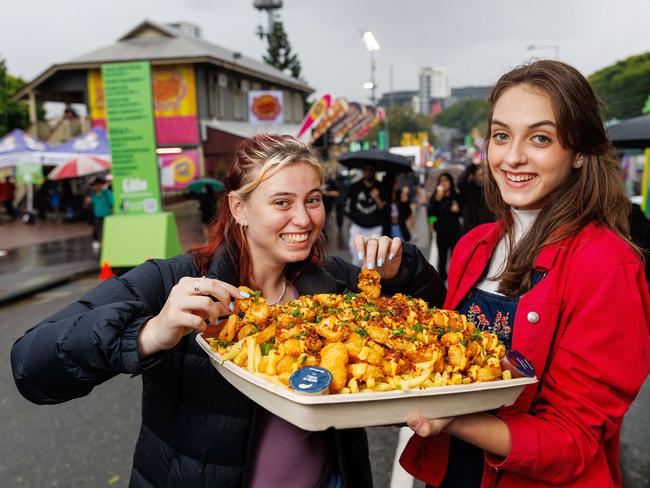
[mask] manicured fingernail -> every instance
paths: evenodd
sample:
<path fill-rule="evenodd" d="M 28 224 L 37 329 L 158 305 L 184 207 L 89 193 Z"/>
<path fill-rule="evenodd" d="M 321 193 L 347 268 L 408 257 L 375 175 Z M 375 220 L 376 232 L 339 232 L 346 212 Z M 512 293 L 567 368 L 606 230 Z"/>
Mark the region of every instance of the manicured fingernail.
<path fill-rule="evenodd" d="M 362 251 L 359 251 L 357 254 L 357 256 L 359 260 L 363 260 L 363 258 L 364 256 Z"/>
<path fill-rule="evenodd" d="M 378 267 L 382 267 L 383 263 L 384 263 L 383 258 L 379 258 L 377 264 Z"/>
<path fill-rule="evenodd" d="M 245 298 L 250 298 L 250 294 L 249 293 L 244 291 L 241 291 L 239 292 L 240 296 L 241 296 Z"/>
<path fill-rule="evenodd" d="M 371 270 L 374 269 L 374 263 L 372 262 L 368 262 L 367 265 L 367 269 Z"/>
<path fill-rule="evenodd" d="M 409 417 L 406 422 L 410 429 L 415 430 L 420 426 L 420 422 L 418 417 L 412 418 L 414 417 Z"/>
<path fill-rule="evenodd" d="M 234 311 L 234 304 L 235 303 L 231 302 L 230 301 L 229 306 L 230 311 Z"/>
<path fill-rule="evenodd" d="M 392 260 L 394 258 L 395 254 L 392 252 L 391 252 L 388 257 L 388 260 Z"/>

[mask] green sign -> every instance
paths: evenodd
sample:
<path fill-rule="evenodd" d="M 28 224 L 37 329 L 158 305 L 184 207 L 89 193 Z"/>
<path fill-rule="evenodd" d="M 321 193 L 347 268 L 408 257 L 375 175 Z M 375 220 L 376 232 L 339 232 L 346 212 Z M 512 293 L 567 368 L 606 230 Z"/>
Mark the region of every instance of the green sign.
<path fill-rule="evenodd" d="M 16 166 L 16 178 L 18 183 L 25 184 L 31 183 L 34 184 L 42 184 L 44 181 L 42 167 L 40 164 L 32 163 L 24 163 Z"/>
<path fill-rule="evenodd" d="M 131 214 L 154 213 L 161 211 L 160 191 L 154 122 L 151 71 L 149 62 L 131 62 L 102 65 L 102 72 L 109 141 L 112 157 L 113 190 L 115 197 L 116 214 Z"/>
<path fill-rule="evenodd" d="M 646 114 L 650 114 L 650 95 L 649 95 L 642 110 L 642 113 Z"/>
<path fill-rule="evenodd" d="M 387 139 L 388 141 L 388 134 L 386 130 L 383 130 L 378 132 L 378 148 L 382 150 L 387 150 L 388 148 Z"/>

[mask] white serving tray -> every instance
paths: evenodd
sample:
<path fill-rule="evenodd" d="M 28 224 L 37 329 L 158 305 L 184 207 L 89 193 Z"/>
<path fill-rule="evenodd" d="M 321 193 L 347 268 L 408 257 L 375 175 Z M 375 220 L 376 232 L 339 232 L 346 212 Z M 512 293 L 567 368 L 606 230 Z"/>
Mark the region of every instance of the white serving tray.
<path fill-rule="evenodd" d="M 440 418 L 490 410 L 513 404 L 525 386 L 537 382 L 536 377 L 419 389 L 405 391 L 369 392 L 312 396 L 300 394 L 275 384 L 228 361 L 222 362 L 221 356 L 212 350 L 202 334 L 198 334 L 196 339 L 201 348 L 207 353 L 212 363 L 220 374 L 237 389 L 253 401 L 275 415 L 305 430 L 320 431 L 333 427 L 340 429 L 386 425 L 404 424 L 409 415 L 418 414 L 428 418 Z"/>

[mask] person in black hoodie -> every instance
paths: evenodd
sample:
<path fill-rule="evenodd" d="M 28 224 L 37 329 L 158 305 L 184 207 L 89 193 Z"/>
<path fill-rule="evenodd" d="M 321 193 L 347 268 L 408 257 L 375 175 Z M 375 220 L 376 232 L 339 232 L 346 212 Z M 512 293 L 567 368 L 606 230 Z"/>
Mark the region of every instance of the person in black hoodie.
<path fill-rule="evenodd" d="M 235 300 L 247 294 L 236 288 L 242 284 L 260 292 L 269 304 L 283 304 L 303 294 L 356 292 L 359 269 L 340 259 L 325 256 L 323 236 L 322 167 L 308 146 L 289 136 L 259 135 L 243 142 L 238 148 L 226 185 L 227 199 L 221 207 L 207 244 L 191 252 L 166 260 L 150 260 L 121 276 L 108 279 L 77 301 L 27 331 L 12 347 L 11 362 L 15 382 L 22 396 L 37 404 L 61 403 L 90 394 L 94 387 L 120 373 L 139 375 L 143 381 L 142 424 L 134 455 L 130 487 L 351 487 L 372 487 L 367 440 L 363 429 L 306 432 L 267 412 L 233 387 L 215 370 L 196 341 L 196 335 L 221 318 L 238 311 Z M 360 237 L 354 242 L 366 268 L 377 268 L 382 278 L 382 292 L 389 294 L 399 291 L 426 299 L 432 306 L 441 306 L 445 292 L 439 277 L 416 248 L 385 236 L 367 241 Z"/>
<path fill-rule="evenodd" d="M 389 200 L 384 193 L 384 186 L 375 177 L 375 168 L 371 165 L 366 165 L 363 169 L 363 178 L 351 185 L 347 194 L 347 203 L 348 215 L 352 222 L 349 231 L 349 246 L 353 264 L 359 265 L 361 261 L 355 250 L 355 236 L 360 235 L 367 237 L 375 236 L 384 233 L 386 225 L 390 228 Z"/>
<path fill-rule="evenodd" d="M 448 173 L 441 173 L 438 177 L 436 188 L 430 199 L 428 211 L 429 217 L 435 217 L 434 228 L 436 232 L 436 242 L 438 249 L 438 268 L 441 278 L 445 281 L 447 277 L 447 266 L 448 258 L 460 237 L 460 211 L 459 198 L 454 186 L 453 177 Z"/>

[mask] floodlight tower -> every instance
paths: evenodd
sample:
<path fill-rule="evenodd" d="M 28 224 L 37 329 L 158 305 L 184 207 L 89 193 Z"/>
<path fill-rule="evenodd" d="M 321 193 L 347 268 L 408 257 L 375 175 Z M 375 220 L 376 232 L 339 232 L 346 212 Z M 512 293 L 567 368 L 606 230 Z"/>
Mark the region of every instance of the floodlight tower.
<path fill-rule="evenodd" d="M 267 31 L 265 32 L 261 24 L 256 27 L 256 35 L 258 35 L 261 40 L 272 32 L 273 25 L 277 17 L 276 11 L 282 8 L 283 4 L 283 0 L 254 0 L 253 4 L 256 9 L 260 11 L 267 11 L 268 21 Z"/>

